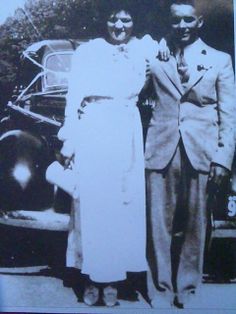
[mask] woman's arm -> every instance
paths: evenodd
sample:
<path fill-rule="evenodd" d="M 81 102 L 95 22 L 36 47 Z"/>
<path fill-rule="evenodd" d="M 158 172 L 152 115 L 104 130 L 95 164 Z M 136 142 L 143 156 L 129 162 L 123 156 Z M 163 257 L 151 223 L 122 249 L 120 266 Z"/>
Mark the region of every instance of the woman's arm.
<path fill-rule="evenodd" d="M 83 89 L 84 89 L 81 83 L 83 80 L 82 78 L 84 70 L 82 66 L 82 57 L 81 53 L 82 47 L 79 47 L 75 52 L 72 58 L 71 66 L 71 70 L 68 79 L 68 91 L 66 97 L 65 115 L 64 124 L 60 130 L 58 134 L 60 140 L 64 141 L 70 138 L 72 132 L 74 128 L 78 122 L 78 111 L 80 107 L 82 101 L 84 97 L 84 93 Z"/>
<path fill-rule="evenodd" d="M 74 142 L 76 139 L 76 129 L 79 122 L 79 111 L 81 107 L 81 104 L 86 94 L 85 82 L 87 81 L 86 66 L 85 68 L 86 60 L 86 55 L 85 50 L 87 50 L 86 45 L 88 44 L 82 44 L 75 52 L 72 58 L 71 69 L 68 79 L 68 92 L 66 96 L 66 100 L 65 115 L 64 123 L 58 134 L 58 138 L 63 142 L 63 146 L 61 152 L 62 158 L 65 164 L 69 162 L 73 157 L 74 153 Z"/>

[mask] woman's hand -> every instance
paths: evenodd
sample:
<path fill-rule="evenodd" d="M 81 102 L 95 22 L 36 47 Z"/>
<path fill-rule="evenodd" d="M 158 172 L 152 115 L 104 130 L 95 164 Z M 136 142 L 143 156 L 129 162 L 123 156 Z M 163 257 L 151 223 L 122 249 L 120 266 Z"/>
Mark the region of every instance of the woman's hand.
<path fill-rule="evenodd" d="M 63 142 L 63 145 L 61 149 L 60 153 L 57 154 L 57 158 L 60 163 L 66 168 L 70 167 L 74 157 L 74 149 L 72 145 L 68 139 L 67 140 L 68 135 L 68 131 L 64 125 L 59 131 L 57 137 L 58 135 L 58 139 Z"/>
<path fill-rule="evenodd" d="M 74 155 L 74 149 L 69 145 L 67 141 L 66 140 L 63 144 L 62 148 L 59 155 L 59 161 L 64 167 L 65 168 L 71 168 L 73 163 Z"/>
<path fill-rule="evenodd" d="M 168 61 L 170 56 L 170 50 L 165 39 L 166 38 L 162 38 L 160 42 L 159 43 L 159 49 L 158 58 L 162 61 Z"/>

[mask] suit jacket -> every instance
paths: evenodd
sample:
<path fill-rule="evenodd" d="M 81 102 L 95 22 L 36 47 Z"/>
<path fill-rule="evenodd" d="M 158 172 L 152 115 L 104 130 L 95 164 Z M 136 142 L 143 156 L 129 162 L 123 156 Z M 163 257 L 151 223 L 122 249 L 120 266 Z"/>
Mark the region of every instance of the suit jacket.
<path fill-rule="evenodd" d="M 155 104 L 147 133 L 145 152 L 146 166 L 147 169 L 164 169 L 168 164 L 173 156 L 180 139 L 182 139 L 187 155 L 193 167 L 198 171 L 209 172 L 211 161 L 230 169 L 231 168 L 235 147 L 235 138 L 236 120 L 234 75 L 230 56 L 227 54 L 212 48 L 199 39 L 198 44 L 194 45 L 194 49 L 192 59 L 188 63 L 190 78 L 185 87 L 181 84 L 175 57 L 171 56 L 168 62 L 160 61 L 157 59 L 151 63 L 151 70 L 156 96 Z"/>

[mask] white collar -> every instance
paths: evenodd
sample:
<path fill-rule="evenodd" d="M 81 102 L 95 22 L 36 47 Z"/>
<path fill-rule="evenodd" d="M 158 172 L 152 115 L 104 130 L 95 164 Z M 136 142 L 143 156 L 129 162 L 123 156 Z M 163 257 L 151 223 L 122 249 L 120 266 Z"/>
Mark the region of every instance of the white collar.
<path fill-rule="evenodd" d="M 200 53 L 205 50 L 204 47 L 204 43 L 199 37 L 196 41 L 189 45 L 185 47 L 184 48 L 184 56 L 186 59 L 186 61 L 192 60 L 194 58 L 198 58 L 198 56 L 202 54 Z M 180 52 L 180 49 L 177 49 L 176 54 L 174 55 L 178 56 Z"/>
<path fill-rule="evenodd" d="M 185 48 L 184 46 L 184 51 L 187 52 L 193 50 L 198 50 L 198 48 L 202 47 L 202 41 L 199 37 L 196 41 L 191 44 L 186 46 Z"/>

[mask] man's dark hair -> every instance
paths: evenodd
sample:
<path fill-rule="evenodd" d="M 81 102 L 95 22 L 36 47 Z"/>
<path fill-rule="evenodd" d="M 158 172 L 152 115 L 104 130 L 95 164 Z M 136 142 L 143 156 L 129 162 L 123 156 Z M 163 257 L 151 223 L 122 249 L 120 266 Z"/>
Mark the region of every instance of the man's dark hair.
<path fill-rule="evenodd" d="M 171 0 L 170 3 L 170 7 L 175 4 L 180 5 L 190 5 L 194 7 L 197 12 L 198 15 L 202 15 L 202 10 L 204 6 L 205 8 L 205 4 L 203 7 L 204 2 L 199 0 Z"/>

